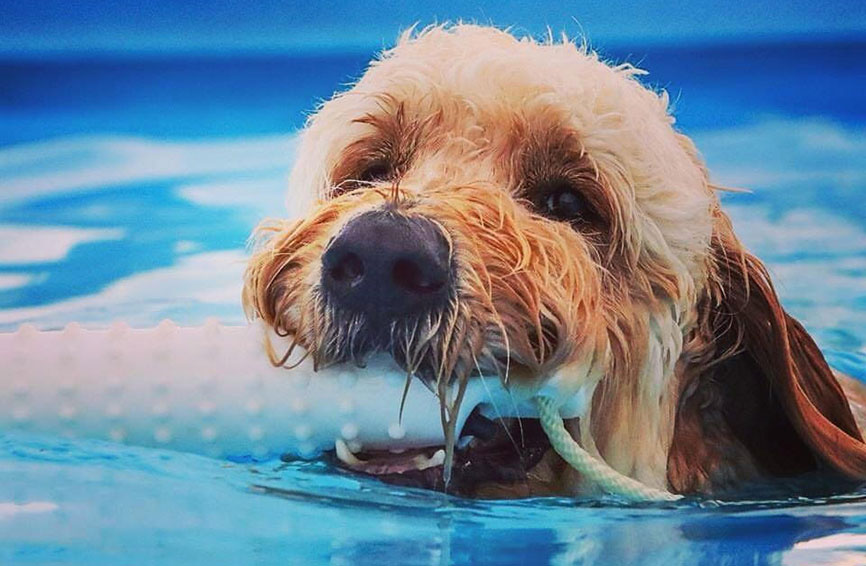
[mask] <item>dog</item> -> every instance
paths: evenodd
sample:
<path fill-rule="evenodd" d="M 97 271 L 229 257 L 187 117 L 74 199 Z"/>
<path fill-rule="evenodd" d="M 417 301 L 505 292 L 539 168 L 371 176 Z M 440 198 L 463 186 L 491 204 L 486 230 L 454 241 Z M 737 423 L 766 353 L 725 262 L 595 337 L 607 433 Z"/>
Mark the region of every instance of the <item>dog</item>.
<path fill-rule="evenodd" d="M 321 105 L 303 130 L 288 197 L 301 217 L 262 223 L 245 277 L 243 299 L 246 311 L 303 347 L 318 365 L 364 362 L 372 353 L 383 352 L 439 395 L 450 456 L 445 465 L 394 472 L 386 454 L 366 454 L 385 481 L 448 491 L 468 497 L 517 497 L 592 493 L 592 487 L 558 457 L 533 418 L 492 420 L 472 414 L 463 431 L 454 430 L 453 415 L 468 380 L 495 374 L 511 391 L 538 391 L 555 381 L 561 401 L 579 393 L 591 400 L 581 416 L 567 420 L 568 431 L 585 449 L 618 471 L 651 486 L 683 494 L 719 495 L 752 484 L 818 472 L 846 482 L 866 480 L 866 450 L 861 433 L 866 421 L 866 394 L 854 379 L 835 375 L 802 325 L 783 310 L 765 266 L 739 242 L 694 144 L 674 128 L 666 93 L 649 90 L 637 80 L 642 72 L 629 65 L 609 66 L 586 47 L 567 41 L 536 41 L 490 27 L 457 23 L 404 33 L 394 48 L 383 53 L 351 88 Z M 284 364 L 288 354 L 272 353 L 275 364 Z"/>

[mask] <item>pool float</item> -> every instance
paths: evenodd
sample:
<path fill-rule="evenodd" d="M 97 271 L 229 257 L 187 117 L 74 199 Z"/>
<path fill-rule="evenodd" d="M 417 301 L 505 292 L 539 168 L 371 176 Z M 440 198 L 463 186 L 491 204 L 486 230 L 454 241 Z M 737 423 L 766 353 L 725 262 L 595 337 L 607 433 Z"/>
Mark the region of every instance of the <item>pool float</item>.
<path fill-rule="evenodd" d="M 199 327 L 181 327 L 167 320 L 152 329 L 133 329 L 120 322 L 105 330 L 87 330 L 74 323 L 59 331 L 41 331 L 24 324 L 16 332 L 0 334 L 0 357 L 4 364 L 0 390 L 0 429 L 104 440 L 190 452 L 239 461 L 286 457 L 314 458 L 326 450 L 337 448 L 346 458 L 363 449 L 402 449 L 443 445 L 445 439 L 438 397 L 418 380 L 410 380 L 391 360 L 373 357 L 362 371 L 345 365 L 315 369 L 311 360 L 298 351 L 296 359 L 289 359 L 292 369 L 273 366 L 264 345 L 289 348 L 287 342 L 259 323 L 242 326 L 223 326 L 212 320 Z M 475 408 L 490 417 L 539 416 L 555 450 L 567 461 L 607 492 L 638 500 L 669 500 L 672 494 L 650 489 L 620 474 L 582 450 L 564 428 L 562 418 L 581 414 L 581 401 L 558 405 L 549 394 L 519 399 L 496 378 L 475 378 L 468 382 L 458 414 L 453 416 L 458 431 Z"/>

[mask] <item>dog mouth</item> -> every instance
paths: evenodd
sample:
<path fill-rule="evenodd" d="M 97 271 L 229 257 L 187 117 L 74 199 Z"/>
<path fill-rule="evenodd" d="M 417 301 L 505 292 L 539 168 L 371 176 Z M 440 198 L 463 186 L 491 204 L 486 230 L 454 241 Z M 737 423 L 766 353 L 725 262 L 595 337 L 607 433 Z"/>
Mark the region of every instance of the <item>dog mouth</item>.
<path fill-rule="evenodd" d="M 476 407 L 469 415 L 460 433 L 455 449 L 450 481 L 445 482 L 445 447 L 439 446 L 401 450 L 369 450 L 353 454 L 343 442 L 339 441 L 330 456 L 336 465 L 352 472 L 374 477 L 388 484 L 447 492 L 454 495 L 469 497 L 475 496 L 481 486 L 492 484 L 504 485 L 521 484 L 528 481 L 531 471 L 541 460 L 550 448 L 550 443 L 536 418 L 488 418 Z"/>
<path fill-rule="evenodd" d="M 465 371 L 465 377 L 457 377 L 461 370 L 455 370 L 446 381 L 445 389 L 455 396 L 462 383 L 466 386 L 466 395 L 461 402 L 441 408 L 443 391 L 437 376 L 439 369 L 429 352 L 411 365 L 398 342 L 386 335 L 377 335 L 375 341 L 368 333 L 362 345 L 349 355 L 342 350 L 332 353 L 320 362 L 319 368 L 357 375 L 360 380 L 383 372 L 402 375 L 407 391 L 427 390 L 424 413 L 428 413 L 436 402 L 436 413 L 446 410 L 457 426 L 438 440 L 429 437 L 429 426 L 419 437 L 411 433 L 392 442 L 375 441 L 369 444 L 362 438 L 359 442 L 336 440 L 333 449 L 323 453 L 323 459 L 344 470 L 372 477 L 389 484 L 437 491 L 470 498 L 498 496 L 490 493 L 532 493 L 533 471 L 551 449 L 551 445 L 532 409 L 525 391 L 516 394 L 511 385 L 516 375 L 524 380 L 531 371 L 516 360 L 501 361 L 497 352 L 483 356 L 460 356 L 472 358 L 474 367 Z M 414 412 L 405 413 L 399 404 L 399 419 L 418 417 Z M 505 384 L 501 376 L 504 367 L 508 367 L 509 385 Z M 395 412 L 398 408 L 392 395 L 386 404 Z M 371 399 L 378 407 L 387 402 L 385 398 Z M 447 453 L 450 444 L 452 457 L 449 464 Z M 441 426 L 445 430 L 448 426 L 443 419 Z"/>
<path fill-rule="evenodd" d="M 530 417 L 498 417 L 487 414 L 477 405 L 470 413 L 456 436 L 450 478 L 446 479 L 446 449 L 443 445 L 400 449 L 363 450 L 353 453 L 343 441 L 338 440 L 329 458 L 340 468 L 376 478 L 388 484 L 439 491 L 466 497 L 474 497 L 481 486 L 492 484 L 503 485 L 521 484 L 528 481 L 531 470 L 538 464 L 551 445 L 538 420 Z M 423 362 L 414 368 L 413 377 L 435 392 L 435 368 Z M 468 377 L 469 381 L 482 380 L 496 369 L 483 363 Z M 407 367 L 401 356 L 390 355 L 391 361 L 406 372 Z"/>

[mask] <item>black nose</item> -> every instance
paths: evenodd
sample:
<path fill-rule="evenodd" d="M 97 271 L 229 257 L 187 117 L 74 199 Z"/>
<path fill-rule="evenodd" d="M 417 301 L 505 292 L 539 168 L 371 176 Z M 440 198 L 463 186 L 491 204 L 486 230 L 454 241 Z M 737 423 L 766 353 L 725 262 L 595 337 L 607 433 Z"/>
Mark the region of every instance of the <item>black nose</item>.
<path fill-rule="evenodd" d="M 322 285 L 326 294 L 338 307 L 354 312 L 360 312 L 379 322 L 388 322 L 396 318 L 442 307 L 447 302 L 452 283 L 451 262 L 448 243 L 438 226 L 428 219 L 421 217 L 407 217 L 391 211 L 370 211 L 353 218 L 329 244 L 322 258 Z"/>

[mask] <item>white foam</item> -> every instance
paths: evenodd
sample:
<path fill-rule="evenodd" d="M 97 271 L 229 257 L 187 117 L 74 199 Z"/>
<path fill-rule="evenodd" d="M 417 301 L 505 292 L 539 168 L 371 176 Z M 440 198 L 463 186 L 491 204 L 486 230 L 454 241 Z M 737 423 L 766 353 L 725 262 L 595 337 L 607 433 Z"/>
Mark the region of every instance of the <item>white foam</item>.
<path fill-rule="evenodd" d="M 866 534 L 849 532 L 845 532 L 798 541 L 788 550 L 783 553 L 780 563 L 784 566 L 813 566 L 818 565 L 855 566 L 863 564 L 864 552 L 866 548 Z"/>
<path fill-rule="evenodd" d="M 822 182 L 843 187 L 863 186 L 866 182 L 866 128 L 843 126 L 821 118 L 795 120 L 775 119 L 728 129 L 701 132 L 694 136 L 697 146 L 706 159 L 714 180 L 724 186 L 795 191 L 797 184 Z"/>
<path fill-rule="evenodd" d="M 0 310 L 0 324 L 13 326 L 25 321 L 48 321 L 52 324 L 74 320 L 87 323 L 101 322 L 104 327 L 111 318 L 121 317 L 131 324 L 150 325 L 163 316 L 162 310 L 184 309 L 191 318 L 200 313 L 202 319 L 219 311 L 219 307 L 234 313 L 233 321 L 238 322 L 243 319 L 239 303 L 246 256 L 241 250 L 203 253 L 187 256 L 174 266 L 143 272 L 118 280 L 97 294 L 62 301 L 45 305 Z"/>
<path fill-rule="evenodd" d="M 246 178 L 237 180 L 192 184 L 181 187 L 178 191 L 178 195 L 195 204 L 206 206 L 242 206 L 247 207 L 262 200 L 273 200 L 279 204 L 283 201 L 286 190 L 285 183 L 274 184 L 272 176 L 261 178 Z"/>
<path fill-rule="evenodd" d="M 9 290 L 25 286 L 31 283 L 35 279 L 34 276 L 24 274 L 8 273 L 2 273 L 0 276 L 0 291 Z"/>
<path fill-rule="evenodd" d="M 25 503 L 0 502 L 0 520 L 4 520 L 13 519 L 24 514 L 36 514 L 53 512 L 58 509 L 58 505 L 53 502 L 47 501 L 37 501 Z"/>
<path fill-rule="evenodd" d="M 294 156 L 295 136 L 274 136 L 212 141 L 167 142 L 128 137 L 74 137 L 20 145 L 0 150 L 0 203 L 50 194 L 87 190 L 96 190 L 121 183 L 191 176 L 258 172 L 270 170 L 286 172 Z"/>
<path fill-rule="evenodd" d="M 767 207 L 762 205 L 726 205 L 724 208 L 732 218 L 736 232 L 755 253 L 762 256 L 781 256 L 800 253 L 830 253 L 835 256 L 842 256 L 856 254 L 866 254 L 866 231 L 860 226 L 846 219 L 822 209 L 800 208 L 787 211 L 779 215 L 773 215 Z"/>
<path fill-rule="evenodd" d="M 105 240 L 114 240 L 121 239 L 124 235 L 123 230 L 111 229 L 89 229 L 58 227 L 42 227 L 7 225 L 0 225 L 0 263 L 15 264 L 24 264 L 52 262 L 64 259 L 74 247 L 84 243 Z"/>
<path fill-rule="evenodd" d="M 250 176 L 238 179 L 222 180 L 206 183 L 198 183 L 181 186 L 177 191 L 178 196 L 194 204 L 201 206 L 215 206 L 249 210 L 253 217 L 258 220 L 266 216 L 281 215 L 284 211 L 284 205 L 287 186 L 287 171 L 281 173 L 262 176 Z"/>

